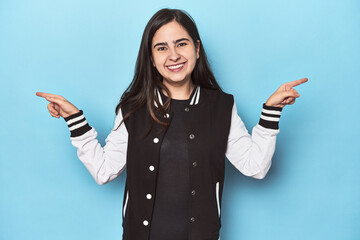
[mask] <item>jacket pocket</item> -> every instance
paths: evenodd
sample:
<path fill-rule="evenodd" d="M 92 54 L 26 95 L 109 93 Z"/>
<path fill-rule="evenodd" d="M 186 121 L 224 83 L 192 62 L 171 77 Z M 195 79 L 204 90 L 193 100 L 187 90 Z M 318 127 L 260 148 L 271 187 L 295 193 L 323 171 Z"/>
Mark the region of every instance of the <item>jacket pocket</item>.
<path fill-rule="evenodd" d="M 128 200 L 129 194 L 127 190 L 124 206 L 123 209 L 123 217 L 125 218 L 126 211 Z"/>
<path fill-rule="evenodd" d="M 219 196 L 220 198 L 219 193 L 219 182 L 217 182 L 216 185 L 216 196 L 217 204 L 218 216 L 220 219 L 220 212 L 221 214 L 220 209 L 220 205 Z"/>

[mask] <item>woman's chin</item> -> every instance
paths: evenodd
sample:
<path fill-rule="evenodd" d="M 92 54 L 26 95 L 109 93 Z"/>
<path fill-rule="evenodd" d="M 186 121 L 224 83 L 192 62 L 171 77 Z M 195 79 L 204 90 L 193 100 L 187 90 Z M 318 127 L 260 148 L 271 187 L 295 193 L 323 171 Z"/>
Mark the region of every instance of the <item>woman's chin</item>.
<path fill-rule="evenodd" d="M 187 83 L 191 81 L 191 78 L 189 77 L 182 77 L 177 78 L 165 78 L 163 79 L 163 83 L 166 84 L 166 83 L 172 85 L 182 85 Z"/>

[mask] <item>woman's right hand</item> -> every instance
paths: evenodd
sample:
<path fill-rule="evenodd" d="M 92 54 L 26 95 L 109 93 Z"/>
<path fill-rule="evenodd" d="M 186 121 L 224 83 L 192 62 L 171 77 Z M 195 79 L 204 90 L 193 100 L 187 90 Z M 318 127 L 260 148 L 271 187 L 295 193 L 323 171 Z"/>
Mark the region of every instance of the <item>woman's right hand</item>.
<path fill-rule="evenodd" d="M 36 95 L 44 98 L 50 102 L 47 106 L 48 109 L 51 116 L 54 117 L 59 118 L 60 116 L 64 118 L 65 118 L 81 111 L 78 108 L 68 101 L 63 97 L 62 96 L 53 94 L 40 92 L 36 92 Z"/>

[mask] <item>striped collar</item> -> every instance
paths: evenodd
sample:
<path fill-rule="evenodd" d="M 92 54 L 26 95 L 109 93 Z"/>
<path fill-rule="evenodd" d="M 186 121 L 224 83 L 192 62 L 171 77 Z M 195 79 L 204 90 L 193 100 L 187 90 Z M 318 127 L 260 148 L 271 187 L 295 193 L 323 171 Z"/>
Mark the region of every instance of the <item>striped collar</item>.
<path fill-rule="evenodd" d="M 194 93 L 192 97 L 191 98 L 189 105 L 197 105 L 199 103 L 200 97 L 200 86 L 196 86 L 195 92 Z M 159 91 L 157 87 L 155 90 L 155 95 L 157 96 L 158 100 L 162 107 L 163 105 L 163 99 L 162 99 L 160 91 Z M 158 109 L 158 106 L 155 100 L 154 99 L 154 104 Z"/>

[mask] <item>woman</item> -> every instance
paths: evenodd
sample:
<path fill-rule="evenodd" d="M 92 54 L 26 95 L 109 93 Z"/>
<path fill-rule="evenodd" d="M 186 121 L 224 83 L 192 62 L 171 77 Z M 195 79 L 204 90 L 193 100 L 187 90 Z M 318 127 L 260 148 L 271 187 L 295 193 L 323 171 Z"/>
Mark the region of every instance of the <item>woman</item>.
<path fill-rule="evenodd" d="M 114 129 L 106 139 L 106 144 L 103 148 L 96 139 L 97 133 L 87 122 L 82 112 L 60 95 L 36 92 L 36 95 L 45 98 L 49 101 L 48 108 L 50 115 L 57 118 L 63 117 L 69 126 L 72 144 L 77 148 L 79 159 L 83 162 L 98 184 L 102 185 L 118 177 L 127 168 L 127 176 L 123 205 L 123 238 L 132 240 L 149 239 L 153 240 L 218 239 L 221 225 L 221 200 L 225 170 L 225 155 L 234 166 L 245 175 L 260 179 L 264 177 L 269 169 L 274 151 L 279 119 L 283 107 L 294 103 L 299 96 L 294 87 L 308 80 L 305 78 L 284 84 L 265 102 L 259 123 L 254 128 L 251 137 L 237 113 L 236 106 L 232 96 L 222 92 L 209 66 L 196 25 L 189 15 L 178 9 L 162 9 L 151 18 L 144 31 L 137 61 L 133 81 L 123 95 L 115 111 L 116 115 Z"/>

